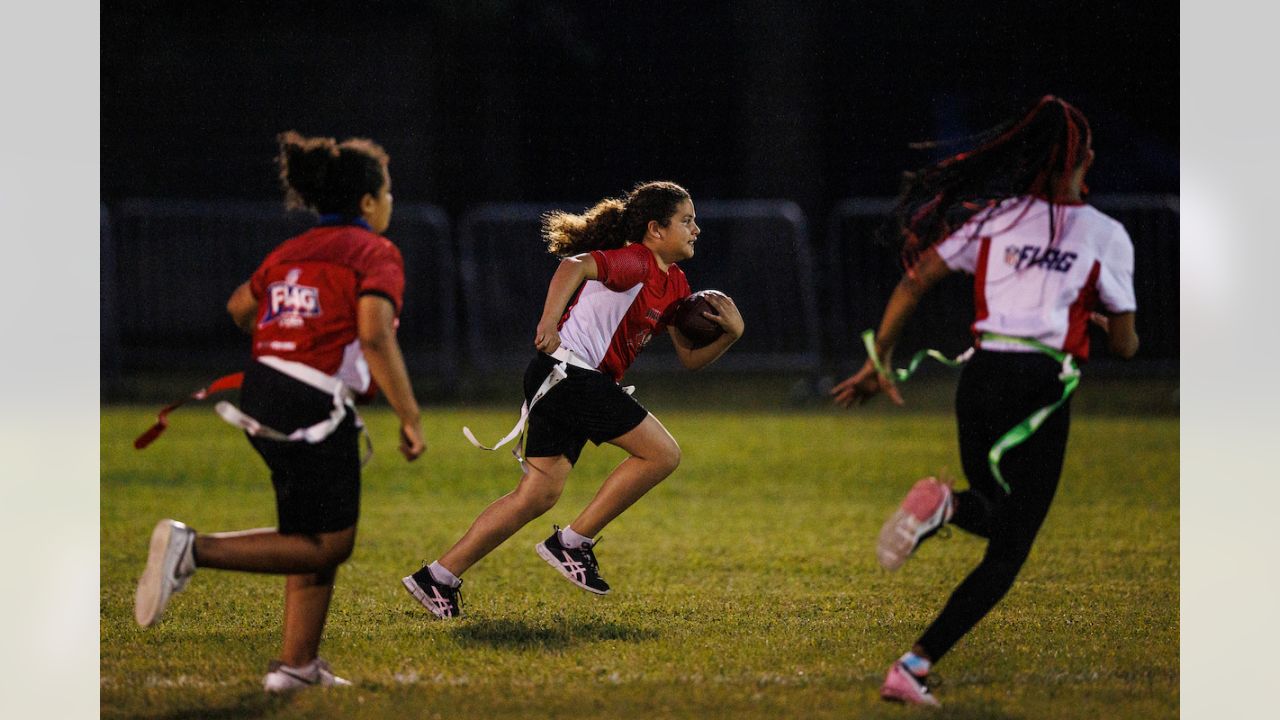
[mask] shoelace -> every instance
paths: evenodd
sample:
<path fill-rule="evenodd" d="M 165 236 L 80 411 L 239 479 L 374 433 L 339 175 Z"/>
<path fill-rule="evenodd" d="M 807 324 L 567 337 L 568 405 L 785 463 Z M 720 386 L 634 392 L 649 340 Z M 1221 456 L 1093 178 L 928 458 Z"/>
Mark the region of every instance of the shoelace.
<path fill-rule="evenodd" d="M 598 576 L 598 563 L 594 555 L 593 548 L 603 540 L 603 535 L 593 541 L 589 544 L 584 544 L 580 549 L 583 556 L 583 564 L 590 570 L 592 574 Z"/>

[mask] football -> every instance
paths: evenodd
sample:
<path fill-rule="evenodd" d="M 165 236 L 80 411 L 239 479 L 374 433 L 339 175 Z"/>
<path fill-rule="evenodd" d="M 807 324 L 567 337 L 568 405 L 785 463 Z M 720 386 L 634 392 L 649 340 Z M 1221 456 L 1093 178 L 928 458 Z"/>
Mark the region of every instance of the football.
<path fill-rule="evenodd" d="M 717 339 L 724 333 L 724 329 L 716 322 L 704 316 L 703 312 L 717 314 L 714 308 L 705 296 L 706 290 L 693 293 L 680 301 L 673 313 L 671 324 L 697 348 L 704 347 Z"/>

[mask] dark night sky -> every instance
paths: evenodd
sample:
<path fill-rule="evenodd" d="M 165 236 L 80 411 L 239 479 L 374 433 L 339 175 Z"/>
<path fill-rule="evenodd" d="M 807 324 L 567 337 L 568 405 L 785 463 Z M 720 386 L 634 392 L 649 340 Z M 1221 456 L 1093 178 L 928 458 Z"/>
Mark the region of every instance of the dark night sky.
<path fill-rule="evenodd" d="M 646 179 L 671 178 L 688 186 L 696 198 L 789 197 L 820 218 L 840 197 L 893 194 L 901 171 L 928 158 L 906 148 L 909 141 L 966 135 L 994 124 L 1049 91 L 1075 102 L 1093 121 L 1098 159 L 1090 180 L 1095 192 L 1178 192 L 1178 15 L 1162 3 L 1090 3 L 807 2 L 659 3 L 490 0 L 452 3 L 368 2 L 355 7 L 303 2 L 225 2 L 198 9 L 162 2 L 103 3 L 101 22 L 102 197 L 108 201 L 132 197 L 273 199 L 279 196 L 272 170 L 275 133 L 292 127 L 305 133 L 373 137 L 389 149 L 399 202 L 434 202 L 455 213 L 482 200 L 593 200 Z"/>

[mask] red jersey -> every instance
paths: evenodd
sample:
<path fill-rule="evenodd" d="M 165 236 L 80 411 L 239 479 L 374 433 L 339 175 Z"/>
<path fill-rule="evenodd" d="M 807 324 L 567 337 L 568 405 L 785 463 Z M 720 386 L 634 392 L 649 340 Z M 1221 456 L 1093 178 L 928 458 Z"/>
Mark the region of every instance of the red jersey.
<path fill-rule="evenodd" d="M 370 386 L 369 372 L 359 345 L 357 327 L 357 302 L 360 295 L 375 294 L 391 300 L 398 316 L 402 306 L 404 283 L 403 261 L 398 248 L 388 240 L 357 225 L 323 225 L 287 240 L 270 253 L 250 279 L 250 289 L 259 306 L 259 316 L 253 332 L 253 357 L 270 356 L 300 362 L 340 379 L 358 393 L 364 393 Z"/>
<path fill-rule="evenodd" d="M 636 243 L 622 248 L 591 253 L 597 267 L 597 278 L 586 282 L 578 291 L 559 323 L 560 342 L 594 367 L 620 381 L 626 370 L 653 335 L 665 332 L 670 308 L 679 300 L 692 293 L 682 270 L 672 263 L 664 274 L 653 254 L 645 245 Z"/>

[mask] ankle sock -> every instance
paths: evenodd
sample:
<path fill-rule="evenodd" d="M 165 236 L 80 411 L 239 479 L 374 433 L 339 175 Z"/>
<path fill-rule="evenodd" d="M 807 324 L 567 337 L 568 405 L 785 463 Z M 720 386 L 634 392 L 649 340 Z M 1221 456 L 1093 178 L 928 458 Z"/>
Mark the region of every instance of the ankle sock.
<path fill-rule="evenodd" d="M 428 567 L 429 572 L 435 581 L 453 588 L 459 587 L 462 581 L 451 572 L 442 566 L 438 561 L 434 561 Z"/>
<path fill-rule="evenodd" d="M 585 544 L 591 544 L 591 538 L 582 535 L 573 530 L 570 526 L 567 526 L 560 531 L 560 541 L 563 547 L 575 549 L 581 547 Z"/>
<path fill-rule="evenodd" d="M 911 674 L 918 678 L 922 678 L 928 674 L 931 668 L 931 661 L 918 655 L 913 652 L 908 652 L 901 657 L 899 661 Z"/>

